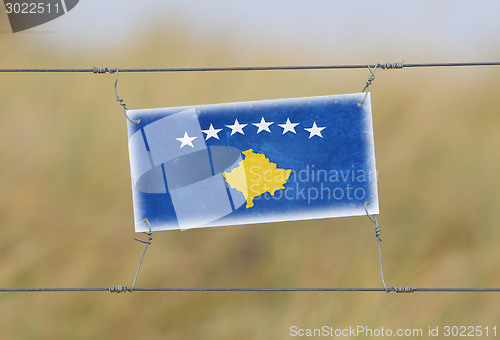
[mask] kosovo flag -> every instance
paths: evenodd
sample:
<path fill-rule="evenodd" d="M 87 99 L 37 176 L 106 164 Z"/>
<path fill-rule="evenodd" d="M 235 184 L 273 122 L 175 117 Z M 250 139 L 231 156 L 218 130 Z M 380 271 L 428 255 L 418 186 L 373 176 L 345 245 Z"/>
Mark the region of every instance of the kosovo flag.
<path fill-rule="evenodd" d="M 135 222 L 135 232 L 144 232 L 148 229 L 143 219 L 148 218 L 153 231 L 248 224 L 361 215 L 365 214 L 365 203 L 369 201 L 368 210 L 370 214 L 379 214 L 370 95 L 363 101 L 365 93 L 354 94 L 287 99 L 128 111 L 129 118 L 140 120 L 139 124 L 128 122 L 129 149 Z"/>

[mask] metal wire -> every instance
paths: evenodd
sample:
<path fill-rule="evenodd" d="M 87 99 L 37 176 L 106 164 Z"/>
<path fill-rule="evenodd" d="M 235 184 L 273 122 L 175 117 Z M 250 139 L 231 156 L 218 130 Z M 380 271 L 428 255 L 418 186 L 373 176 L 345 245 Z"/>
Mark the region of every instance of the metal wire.
<path fill-rule="evenodd" d="M 386 292 L 384 288 L 181 288 L 169 287 L 167 288 L 135 288 L 133 292 L 382 292 Z M 121 293 L 117 287 L 122 287 L 124 291 L 128 291 L 127 287 L 115 286 L 104 288 L 0 288 L 0 293 L 29 292 L 110 292 Z M 412 287 L 411 293 L 417 292 L 421 293 L 440 292 L 463 293 L 476 293 L 480 292 L 484 293 L 493 292 L 500 293 L 500 288 L 418 288 Z"/>
<path fill-rule="evenodd" d="M 106 288 L 0 288 L 0 292 L 110 292 L 115 293 L 139 291 L 146 292 L 383 292 L 387 293 L 393 291 L 397 293 L 432 292 L 500 292 L 500 288 L 432 288 L 398 287 L 386 288 L 383 276 L 380 246 L 380 228 L 375 216 L 371 218 L 367 212 L 368 216 L 376 226 L 376 234 L 378 241 L 380 268 L 383 288 L 136 288 L 135 284 L 144 255 L 151 240 L 151 233 L 145 233 L 149 236 L 147 241 L 138 240 L 146 244 L 134 280 L 132 288 L 124 286 L 110 286 Z M 0 69 L 0 73 L 88 73 L 101 74 L 108 73 L 129 72 L 204 72 L 227 71 L 257 71 L 280 70 L 314 70 L 337 69 L 364 69 L 369 68 L 372 74 L 363 91 L 367 90 L 371 82 L 376 68 L 389 69 L 437 67 L 496 66 L 500 66 L 500 62 L 420 63 L 408 64 L 402 63 L 387 63 L 344 65 L 313 65 L 291 66 L 262 66 L 240 67 L 203 67 L 181 68 L 118 68 L 98 67 L 79 69 L 41 68 L 37 69 L 31 68 Z M 115 89 L 117 99 L 126 111 L 126 107 L 116 91 L 116 80 Z"/>
<path fill-rule="evenodd" d="M 380 271 L 383 288 L 280 288 L 236 288 L 232 287 L 224 288 L 202 288 L 188 287 L 178 288 L 174 287 L 158 288 L 136 288 L 135 286 L 140 268 L 145 254 L 148 247 L 151 243 L 152 237 L 151 227 L 147 219 L 143 220 L 148 224 L 149 232 L 143 233 L 149 237 L 146 241 L 135 238 L 136 240 L 145 244 L 145 247 L 140 260 L 131 289 L 126 286 L 109 286 L 106 288 L 0 288 L 0 293 L 31 292 L 109 292 L 113 293 L 132 292 L 226 292 L 383 292 L 388 293 L 393 292 L 397 293 L 434 292 L 500 292 L 500 288 L 429 288 L 403 287 L 395 287 L 387 288 L 384 280 L 380 244 L 381 240 L 380 235 L 380 226 L 375 215 L 370 216 L 367 210 L 368 202 L 365 202 L 365 210 L 368 217 L 375 225 L 375 236 L 377 237 L 379 257 Z"/>
<path fill-rule="evenodd" d="M 288 66 L 264 66 L 236 67 L 193 67 L 171 68 L 114 68 L 98 67 L 78 69 L 40 68 L 26 68 L 0 69 L 0 72 L 9 72 L 14 73 L 19 72 L 48 73 L 52 72 L 65 73 L 104 73 L 117 70 L 120 72 L 202 72 L 225 71 L 256 71 L 279 70 L 313 70 L 336 69 L 362 69 L 379 67 L 383 69 L 398 69 L 400 65 L 406 68 L 439 67 L 452 67 L 475 66 L 500 66 L 500 62 L 448 62 L 444 63 L 413 63 L 408 64 L 404 63 L 386 63 L 364 64 L 340 65 L 310 65 Z"/>

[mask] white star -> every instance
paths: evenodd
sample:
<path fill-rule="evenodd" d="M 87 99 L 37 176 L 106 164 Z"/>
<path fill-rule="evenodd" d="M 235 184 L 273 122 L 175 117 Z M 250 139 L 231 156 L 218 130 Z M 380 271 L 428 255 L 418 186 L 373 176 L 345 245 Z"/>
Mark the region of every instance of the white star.
<path fill-rule="evenodd" d="M 296 134 L 295 127 L 296 126 L 300 124 L 301 123 L 291 123 L 289 119 L 288 117 L 286 123 L 282 124 L 278 124 L 278 126 L 282 127 L 284 129 L 282 134 L 284 135 L 287 132 L 294 132 L 292 133 Z"/>
<path fill-rule="evenodd" d="M 266 122 L 262 116 L 260 123 L 254 123 L 252 124 L 259 128 L 258 129 L 257 134 L 261 132 L 262 131 L 266 131 L 270 133 L 271 133 L 269 126 L 273 124 L 275 122 Z"/>
<path fill-rule="evenodd" d="M 234 125 L 225 125 L 232 130 L 231 135 L 236 134 L 234 133 L 238 132 L 244 135 L 243 128 L 249 124 L 240 124 L 236 118 Z"/>
<path fill-rule="evenodd" d="M 189 136 L 186 131 L 184 135 L 182 138 L 174 138 L 177 140 L 181 142 L 180 148 L 181 148 L 187 145 L 194 148 L 192 141 L 198 137 L 189 137 Z"/>
<path fill-rule="evenodd" d="M 223 129 L 214 129 L 213 125 L 211 123 L 210 126 L 208 130 L 202 130 L 202 132 L 206 134 L 206 140 L 207 140 L 213 137 L 214 138 L 219 139 L 218 134 Z"/>
<path fill-rule="evenodd" d="M 313 137 L 314 136 L 318 136 L 322 138 L 323 138 L 322 134 L 321 133 L 322 130 L 326 128 L 324 127 L 318 127 L 315 122 L 311 128 L 305 128 L 306 131 L 310 132 L 310 134 L 309 139 Z"/>

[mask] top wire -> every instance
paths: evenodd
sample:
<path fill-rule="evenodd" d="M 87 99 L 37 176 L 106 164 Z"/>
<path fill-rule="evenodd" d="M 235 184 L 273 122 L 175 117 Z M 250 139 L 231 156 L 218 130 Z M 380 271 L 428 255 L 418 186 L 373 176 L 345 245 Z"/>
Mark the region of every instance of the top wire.
<path fill-rule="evenodd" d="M 390 63 L 365 64 L 343 65 L 311 65 L 289 66 L 261 66 L 239 67 L 210 67 L 176 68 L 118 68 L 96 67 L 84 69 L 58 68 L 28 68 L 22 69 L 18 68 L 8 69 L 0 69 L 0 72 L 20 73 L 25 72 L 41 73 L 46 72 L 71 73 L 106 73 L 111 71 L 128 72 L 198 72 L 231 71 L 256 71 L 279 70 L 313 70 L 336 69 L 362 69 L 379 67 L 383 69 L 417 68 L 430 67 L 452 67 L 475 66 L 500 66 L 500 62 L 463 62 L 451 63 L 446 63 Z"/>

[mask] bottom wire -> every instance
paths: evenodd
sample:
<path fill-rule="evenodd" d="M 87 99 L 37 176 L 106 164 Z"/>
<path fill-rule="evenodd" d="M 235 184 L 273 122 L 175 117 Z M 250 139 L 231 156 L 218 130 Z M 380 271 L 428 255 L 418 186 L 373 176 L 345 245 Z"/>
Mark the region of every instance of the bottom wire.
<path fill-rule="evenodd" d="M 383 292 L 387 291 L 383 288 L 177 288 L 173 287 L 163 288 L 136 288 L 132 291 L 137 292 L 141 291 L 144 292 Z M 0 292 L 113 292 L 129 291 L 128 287 L 118 286 L 124 289 L 119 291 L 115 291 L 115 286 L 104 288 L 0 288 Z M 411 293 L 418 292 L 500 292 L 500 288 L 419 288 L 411 287 Z M 402 291 L 400 293 L 410 293 Z M 397 287 L 402 289 L 403 287 Z"/>

